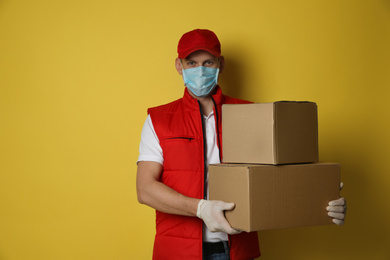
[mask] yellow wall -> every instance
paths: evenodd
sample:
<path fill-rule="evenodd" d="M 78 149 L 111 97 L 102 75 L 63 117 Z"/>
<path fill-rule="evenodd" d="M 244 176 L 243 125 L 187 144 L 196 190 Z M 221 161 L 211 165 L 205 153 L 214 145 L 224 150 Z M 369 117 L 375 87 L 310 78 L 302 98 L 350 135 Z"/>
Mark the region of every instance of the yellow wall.
<path fill-rule="evenodd" d="M 344 227 L 328 226 L 259 232 L 263 259 L 355 259 L 390 259 L 390 204 L 387 200 L 390 196 L 390 110 L 388 106 L 390 83 L 390 2 L 386 0 L 348 0 L 204 1 L 165 1 L 83 0 L 55 1 L 47 0 L 21 1 L 1 0 L 0 5 L 0 260 L 90 260 L 151 259 L 154 230 L 154 211 L 136 201 L 135 178 L 140 133 L 148 107 L 165 103 L 180 97 L 183 92 L 182 80 L 174 69 L 177 42 L 183 32 L 196 28 L 210 28 L 219 35 L 227 65 L 220 82 L 226 94 L 259 102 L 286 100 L 309 100 L 319 105 L 320 157 L 321 161 L 334 161 L 342 164 L 343 193 L 348 199 L 348 222 Z"/>

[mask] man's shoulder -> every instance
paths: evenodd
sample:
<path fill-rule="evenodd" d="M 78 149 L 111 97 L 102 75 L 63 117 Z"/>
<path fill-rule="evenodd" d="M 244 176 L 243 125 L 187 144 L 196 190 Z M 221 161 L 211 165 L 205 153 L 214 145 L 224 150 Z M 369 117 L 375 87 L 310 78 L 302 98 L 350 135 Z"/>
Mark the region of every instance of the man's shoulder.
<path fill-rule="evenodd" d="M 178 99 L 173 101 L 165 104 L 159 105 L 154 107 L 148 108 L 148 114 L 152 113 L 156 113 L 160 112 L 161 113 L 165 113 L 170 111 L 175 110 L 176 107 L 182 102 L 182 98 L 180 98 Z"/>

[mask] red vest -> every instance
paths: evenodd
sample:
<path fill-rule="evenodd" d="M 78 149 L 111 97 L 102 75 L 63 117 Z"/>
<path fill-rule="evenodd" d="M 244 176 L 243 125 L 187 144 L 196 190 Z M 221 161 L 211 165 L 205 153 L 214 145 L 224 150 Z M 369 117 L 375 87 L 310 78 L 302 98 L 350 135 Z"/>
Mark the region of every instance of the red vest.
<path fill-rule="evenodd" d="M 156 133 L 163 151 L 164 162 L 161 182 L 182 194 L 191 197 L 200 199 L 205 197 L 204 185 L 206 172 L 205 165 L 206 154 L 204 142 L 202 110 L 197 100 L 190 95 L 187 89 L 185 89 L 184 97 L 168 104 L 148 109 Z M 168 214 L 156 210 L 156 233 L 153 256 L 153 260 L 202 260 L 202 230 L 203 222 L 200 218 Z M 243 232 L 237 235 L 228 236 L 231 250 L 231 260 L 248 260 L 260 256 L 257 232 L 247 233 Z M 222 159 L 221 134 L 221 108 L 222 104 L 250 103 L 248 101 L 240 100 L 223 95 L 219 87 L 213 96 L 217 135 L 220 153 Z"/>

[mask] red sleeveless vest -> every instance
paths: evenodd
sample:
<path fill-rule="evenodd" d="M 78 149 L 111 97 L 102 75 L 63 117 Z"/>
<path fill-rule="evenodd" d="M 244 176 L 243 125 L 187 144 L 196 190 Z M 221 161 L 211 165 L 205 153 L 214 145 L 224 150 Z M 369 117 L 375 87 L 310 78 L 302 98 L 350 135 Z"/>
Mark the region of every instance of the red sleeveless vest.
<path fill-rule="evenodd" d="M 197 100 L 190 95 L 186 88 L 183 98 L 177 100 L 168 104 L 148 109 L 156 133 L 163 151 L 164 162 L 161 182 L 184 195 L 195 198 L 205 198 L 204 186 L 206 173 L 206 154 L 204 142 L 202 110 Z M 156 232 L 153 256 L 153 260 L 202 260 L 202 230 L 203 222 L 200 218 L 168 214 L 156 210 Z M 243 232 L 237 235 L 229 236 L 231 260 L 247 260 L 260 256 L 257 232 L 247 233 Z M 220 153 L 222 159 L 221 134 L 221 108 L 222 104 L 250 103 L 248 101 L 240 100 L 223 95 L 218 85 L 216 93 L 212 97 L 214 104 L 214 111 L 216 122 L 216 127 Z"/>

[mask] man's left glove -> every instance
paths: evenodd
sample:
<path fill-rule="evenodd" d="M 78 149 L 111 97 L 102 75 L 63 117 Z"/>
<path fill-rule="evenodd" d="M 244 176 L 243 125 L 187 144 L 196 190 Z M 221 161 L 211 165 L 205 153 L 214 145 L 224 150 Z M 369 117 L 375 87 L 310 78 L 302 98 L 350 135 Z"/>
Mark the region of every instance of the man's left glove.
<path fill-rule="evenodd" d="M 343 225 L 344 223 L 345 218 L 347 209 L 346 199 L 344 197 L 340 197 L 340 198 L 336 200 L 330 201 L 326 209 L 328 210 L 328 215 L 333 218 L 332 221 L 337 225 Z M 343 184 L 341 181 L 340 186 L 340 191 L 343 187 Z"/>

